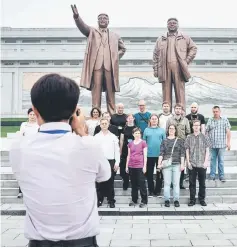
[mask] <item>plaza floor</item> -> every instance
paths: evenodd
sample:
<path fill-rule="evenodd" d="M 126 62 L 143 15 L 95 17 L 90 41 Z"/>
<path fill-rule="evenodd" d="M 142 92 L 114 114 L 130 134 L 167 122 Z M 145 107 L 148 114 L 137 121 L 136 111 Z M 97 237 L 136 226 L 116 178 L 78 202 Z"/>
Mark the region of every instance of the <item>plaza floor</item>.
<path fill-rule="evenodd" d="M 156 247 L 166 247 L 209 246 L 213 247 L 220 246 L 237 246 L 237 216 L 229 215 L 218 215 L 214 216 L 100 216 L 100 234 L 97 238 L 99 246 L 110 247 L 134 246 L 143 247 L 155 246 Z M 24 236 L 24 216 L 13 216 L 7 215 L 5 216 L 1 216 L 1 246 L 4 247 L 14 246 L 23 247 L 27 246 L 28 241 Z"/>

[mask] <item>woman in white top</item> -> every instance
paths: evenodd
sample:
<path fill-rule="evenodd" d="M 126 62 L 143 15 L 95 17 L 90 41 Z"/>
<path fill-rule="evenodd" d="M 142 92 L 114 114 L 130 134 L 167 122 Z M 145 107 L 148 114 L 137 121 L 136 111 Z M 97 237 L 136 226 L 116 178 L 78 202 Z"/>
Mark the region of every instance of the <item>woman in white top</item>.
<path fill-rule="evenodd" d="M 28 120 L 27 122 L 23 122 L 21 125 L 20 130 L 20 134 L 24 136 L 31 135 L 29 134 L 34 134 L 38 132 L 39 126 L 36 121 L 36 118 L 32 108 L 29 108 L 27 114 L 28 112 Z"/>
<path fill-rule="evenodd" d="M 28 116 L 28 120 L 27 122 L 23 122 L 20 127 L 20 134 L 23 136 L 25 136 L 37 133 L 39 129 L 39 125 L 37 124 L 36 117 L 34 113 L 32 108 L 29 108 L 27 112 Z M 23 195 L 19 186 L 19 195 L 18 193 L 17 198 L 22 198 L 23 196 Z"/>
<path fill-rule="evenodd" d="M 88 134 L 93 137 L 96 126 L 100 124 L 100 122 L 101 112 L 99 108 L 95 107 L 93 108 L 92 109 L 90 113 L 91 118 L 90 119 L 86 121 L 86 125 L 88 130 Z"/>

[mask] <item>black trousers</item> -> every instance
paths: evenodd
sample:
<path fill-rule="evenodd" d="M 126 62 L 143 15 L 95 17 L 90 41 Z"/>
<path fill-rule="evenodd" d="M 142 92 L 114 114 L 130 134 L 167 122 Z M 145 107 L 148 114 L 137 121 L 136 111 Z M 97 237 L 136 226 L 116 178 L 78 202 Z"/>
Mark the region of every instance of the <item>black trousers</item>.
<path fill-rule="evenodd" d="M 150 194 L 159 194 L 161 193 L 163 177 L 162 171 L 156 173 L 156 185 L 154 188 L 154 182 L 153 178 L 155 165 L 157 168 L 158 162 L 158 157 L 148 157 L 147 160 L 147 173 L 148 189 Z"/>
<path fill-rule="evenodd" d="M 142 168 L 129 168 L 129 173 L 131 181 L 131 185 L 132 189 L 131 193 L 132 197 L 132 201 L 135 203 L 137 203 L 138 197 L 138 189 L 140 189 L 141 201 L 142 203 L 147 204 L 148 200 L 147 196 L 146 179 Z"/>
<path fill-rule="evenodd" d="M 184 179 L 184 170 L 183 170 L 180 175 L 180 187 L 184 186 L 183 185 Z"/>
<path fill-rule="evenodd" d="M 110 164 L 111 168 L 111 176 L 109 180 L 104 182 L 98 183 L 96 183 L 97 196 L 98 200 L 98 201 L 103 202 L 104 198 L 104 197 L 108 196 L 107 197 L 109 203 L 114 203 L 115 201 L 114 183 L 114 179 L 116 174 L 114 171 L 115 160 L 108 160 Z"/>
<path fill-rule="evenodd" d="M 94 236 L 95 237 L 90 237 L 82 239 L 72 240 L 66 240 L 58 241 L 42 240 L 30 240 L 29 245 L 27 246 L 32 247 L 98 247 L 96 237 Z"/>
<path fill-rule="evenodd" d="M 129 187 L 129 175 L 130 174 L 126 173 L 126 167 L 127 157 L 126 157 L 122 155 L 120 159 L 120 176 L 122 177 L 123 181 L 123 188 L 126 189 Z"/>
<path fill-rule="evenodd" d="M 196 168 L 194 166 L 192 170 L 189 170 L 189 181 L 190 199 L 191 201 L 195 201 L 196 191 L 196 179 L 198 175 L 199 188 L 199 190 L 198 197 L 199 201 L 205 200 L 206 192 L 206 187 L 205 183 L 206 179 L 206 169 L 202 168 Z"/>

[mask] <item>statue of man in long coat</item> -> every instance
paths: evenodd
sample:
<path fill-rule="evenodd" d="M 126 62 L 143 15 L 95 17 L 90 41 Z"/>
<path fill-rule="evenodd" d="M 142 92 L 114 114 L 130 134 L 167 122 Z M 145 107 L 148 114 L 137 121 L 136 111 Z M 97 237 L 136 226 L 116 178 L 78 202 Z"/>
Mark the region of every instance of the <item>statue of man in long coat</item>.
<path fill-rule="evenodd" d="M 80 86 L 85 88 L 91 91 L 92 99 L 92 107 L 96 107 L 101 108 L 101 97 L 102 91 L 106 91 L 106 95 L 107 111 L 112 115 L 115 111 L 115 92 L 120 92 L 119 81 L 119 60 L 124 54 L 126 50 L 124 43 L 118 34 L 111 32 L 108 28 L 109 20 L 109 16 L 103 13 L 98 15 L 98 28 L 94 28 L 87 25 L 83 21 L 79 15 L 76 5 L 71 5 L 75 22 L 77 26 L 81 33 L 87 37 L 87 46 L 86 48 L 81 77 Z"/>
<path fill-rule="evenodd" d="M 158 38 L 156 42 L 153 54 L 153 64 L 154 76 L 158 78 L 160 83 L 162 83 L 163 102 L 168 102 L 172 108 L 172 86 L 174 86 L 174 90 L 176 99 L 176 103 L 181 103 L 185 111 L 185 82 L 188 82 L 191 76 L 188 70 L 188 66 L 192 61 L 195 57 L 197 52 L 197 46 L 190 37 L 178 31 L 179 24 L 177 18 L 169 18 L 167 22 L 167 26 L 168 30 L 165 34 Z"/>

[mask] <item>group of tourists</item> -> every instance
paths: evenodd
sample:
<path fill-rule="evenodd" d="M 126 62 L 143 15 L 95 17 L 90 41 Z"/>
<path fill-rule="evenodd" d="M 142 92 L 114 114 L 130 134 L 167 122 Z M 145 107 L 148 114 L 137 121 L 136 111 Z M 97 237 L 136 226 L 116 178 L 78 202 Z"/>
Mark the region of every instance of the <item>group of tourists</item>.
<path fill-rule="evenodd" d="M 127 190 L 129 186 L 129 179 L 131 182 L 131 191 L 132 199 L 128 206 L 135 206 L 138 202 L 138 190 L 140 190 L 141 200 L 139 207 L 146 207 L 149 197 L 162 197 L 161 192 L 164 188 L 164 198 L 166 207 L 170 207 L 170 195 L 171 187 L 173 190 L 173 200 L 175 207 L 179 207 L 180 189 L 185 189 L 184 185 L 185 171 L 186 176 L 189 180 L 190 200 L 188 205 L 193 206 L 196 202 L 196 180 L 198 177 L 199 185 L 199 189 L 198 198 L 201 205 L 206 206 L 206 193 L 205 189 L 206 175 L 206 171 L 209 164 L 209 157 L 211 157 L 210 179 L 215 181 L 216 173 L 216 164 L 218 158 L 218 171 L 219 179 L 224 183 L 224 152 L 226 147 L 230 150 L 230 125 L 228 119 L 220 117 L 220 109 L 217 105 L 213 107 L 213 117 L 209 119 L 206 126 L 205 117 L 198 112 L 198 104 L 194 102 L 191 106 L 191 113 L 185 116 L 183 106 L 177 103 L 174 108 L 174 113 L 171 113 L 169 102 L 164 102 L 162 105 L 163 112 L 159 114 L 152 114 L 146 110 L 146 104 L 144 100 L 140 100 L 138 106 L 140 112 L 133 114 L 124 114 L 124 105 L 121 103 L 117 104 L 116 114 L 111 115 L 107 112 L 101 113 L 100 109 L 96 107 L 92 108 L 90 114 L 90 118 L 85 121 L 85 131 L 91 136 L 95 136 L 95 142 L 98 142 L 102 148 L 105 156 L 109 161 L 111 168 L 111 178 L 107 182 L 96 183 L 98 203 L 98 207 L 102 206 L 104 197 L 107 197 L 108 203 L 111 208 L 115 207 L 115 200 L 114 181 L 118 168 L 123 181 L 123 190 Z M 38 131 L 39 127 L 34 116 L 32 108 L 28 110 L 29 121 L 21 124 L 20 133 L 24 136 Z M 20 187 L 18 198 L 23 196 Z M 148 185 L 147 191 L 146 180 Z"/>
<path fill-rule="evenodd" d="M 210 179 L 215 181 L 216 171 L 216 163 L 218 157 L 218 172 L 219 178 L 223 183 L 225 180 L 223 159 L 226 146 L 230 149 L 230 125 L 228 119 L 220 117 L 220 107 L 214 105 L 213 110 L 214 117 L 208 120 L 207 125 L 204 116 L 198 112 L 198 104 L 194 102 L 191 106 L 191 112 L 186 117 L 182 105 L 176 104 L 174 108 L 174 113 L 171 113 L 170 105 L 167 101 L 162 104 L 163 113 L 158 114 L 152 114 L 146 110 L 146 104 L 144 100 L 140 100 L 138 106 L 140 112 L 133 114 L 124 114 L 124 104 L 118 103 L 116 113 L 111 116 L 108 112 L 103 113 L 96 107 L 91 110 L 91 118 L 86 121 L 85 129 L 88 130 L 88 135 L 95 135 L 95 139 L 99 141 L 106 157 L 110 161 L 112 175 L 109 184 L 106 182 L 97 184 L 98 207 L 102 206 L 104 197 L 107 196 L 108 202 L 111 208 L 115 208 L 114 178 L 118 169 L 123 180 L 123 190 L 127 190 L 129 185 L 129 178 L 131 181 L 131 191 L 132 199 L 128 206 L 135 206 L 138 202 L 138 190 L 140 190 L 141 200 L 139 207 L 146 207 L 149 197 L 161 197 L 161 191 L 164 187 L 164 192 L 165 206 L 170 207 L 170 188 L 173 188 L 173 198 L 175 207 L 179 207 L 180 189 L 185 189 L 184 184 L 185 172 L 189 180 L 190 200 L 188 205 L 193 206 L 196 202 L 196 180 L 198 177 L 199 185 L 199 189 L 198 198 L 201 205 L 206 207 L 206 190 L 205 192 L 206 171 L 209 164 L 210 156 L 209 152 L 211 148 L 211 162 Z M 146 179 L 149 187 L 147 192 Z M 154 184 L 154 174 L 156 175 Z"/>

